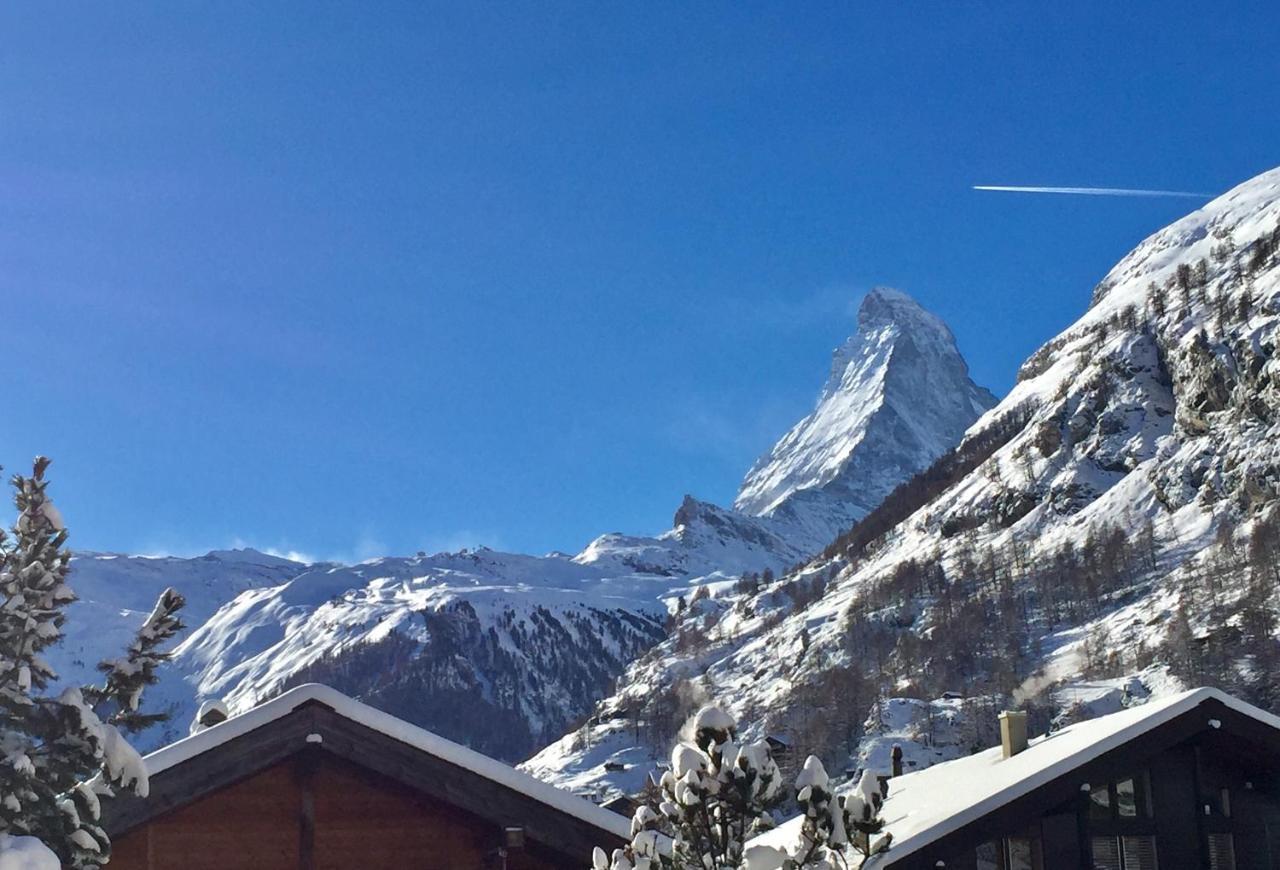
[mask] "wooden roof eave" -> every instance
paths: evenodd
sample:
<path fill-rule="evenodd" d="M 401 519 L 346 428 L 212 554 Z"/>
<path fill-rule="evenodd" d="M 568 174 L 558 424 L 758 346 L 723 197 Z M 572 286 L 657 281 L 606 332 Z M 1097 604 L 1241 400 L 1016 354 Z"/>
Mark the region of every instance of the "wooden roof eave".
<path fill-rule="evenodd" d="M 329 754 L 388 777 L 416 791 L 460 808 L 499 827 L 522 826 L 528 839 L 586 862 L 596 844 L 610 850 L 624 843 L 620 837 L 514 789 L 343 716 L 319 701 L 306 701 L 287 714 L 150 776 L 149 797 L 121 796 L 103 801 L 103 828 L 114 838 L 304 752 Z"/>

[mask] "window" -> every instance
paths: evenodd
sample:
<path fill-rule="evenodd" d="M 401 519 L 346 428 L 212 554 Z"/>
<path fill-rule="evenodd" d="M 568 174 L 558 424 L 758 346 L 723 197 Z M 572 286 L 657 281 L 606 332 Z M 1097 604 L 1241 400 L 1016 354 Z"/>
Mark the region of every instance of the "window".
<path fill-rule="evenodd" d="M 1149 797 L 1150 791 L 1147 772 L 1141 774 L 1092 788 L 1089 793 L 1089 818 L 1094 821 L 1122 821 L 1152 817 Z"/>
<path fill-rule="evenodd" d="M 1008 860 L 1008 870 L 1040 870 L 1039 853 L 1039 842 L 1029 837 L 1006 838 L 1006 849 Z"/>
<path fill-rule="evenodd" d="M 1116 782 L 1117 812 L 1120 818 L 1136 818 L 1138 814 L 1136 791 L 1133 779 L 1126 779 Z"/>
<path fill-rule="evenodd" d="M 1210 870 L 1235 870 L 1234 842 L 1232 834 L 1228 833 L 1207 833 L 1209 865 Z"/>
<path fill-rule="evenodd" d="M 981 844 L 975 850 L 975 870 L 1044 870 L 1041 840 L 1037 832 L 1028 829 L 1023 836 L 1006 837 L 1002 839 Z"/>
<path fill-rule="evenodd" d="M 1111 816 L 1110 786 L 1104 785 L 1090 790 L 1090 797 L 1089 814 L 1091 818 L 1109 820 Z"/>
<path fill-rule="evenodd" d="M 1155 836 L 1121 836 L 1121 848 L 1124 870 L 1157 870 L 1156 845 Z"/>
<path fill-rule="evenodd" d="M 1092 858 L 1094 870 L 1158 870 L 1155 837 L 1148 835 L 1126 836 L 1093 837 L 1091 841 Z"/>
<path fill-rule="evenodd" d="M 1093 837 L 1091 845 L 1094 870 L 1123 870 L 1118 840 L 1114 837 Z"/>
<path fill-rule="evenodd" d="M 999 845 L 995 842 L 986 842 L 977 847 L 976 854 L 976 866 L 977 870 L 1001 870 L 999 852 Z"/>

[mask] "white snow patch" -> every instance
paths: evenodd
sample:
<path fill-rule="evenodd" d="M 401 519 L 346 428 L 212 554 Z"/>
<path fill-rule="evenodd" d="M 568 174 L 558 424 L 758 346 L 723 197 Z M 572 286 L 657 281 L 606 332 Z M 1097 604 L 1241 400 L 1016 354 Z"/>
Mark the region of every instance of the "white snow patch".
<path fill-rule="evenodd" d="M 0 870 L 60 870 L 61 866 L 57 856 L 39 840 L 30 836 L 14 836 L 6 833 L 0 835 Z"/>

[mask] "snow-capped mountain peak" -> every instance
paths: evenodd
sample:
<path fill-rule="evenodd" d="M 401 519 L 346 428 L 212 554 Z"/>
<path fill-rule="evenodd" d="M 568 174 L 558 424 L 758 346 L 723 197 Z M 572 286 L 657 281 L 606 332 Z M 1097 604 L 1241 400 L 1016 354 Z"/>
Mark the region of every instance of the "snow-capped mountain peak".
<path fill-rule="evenodd" d="M 180 734 L 202 700 L 221 699 L 236 712 L 303 680 L 323 681 L 441 733 L 513 760 L 558 735 L 609 690 L 623 669 L 662 638 L 669 607 L 683 600 L 705 602 L 709 591 L 779 574 L 819 552 L 886 494 L 958 440 L 991 398 L 970 383 L 948 327 L 901 292 L 877 288 L 863 301 L 857 333 L 836 353 L 836 370 L 816 409 L 769 454 L 779 469 L 794 463 L 797 475 L 763 513 L 726 508 L 688 496 L 676 510 L 671 529 L 657 535 L 602 534 L 576 555 L 529 556 L 485 549 L 370 560 L 357 565 L 305 564 L 251 550 L 218 551 L 183 563 L 108 556 L 77 559 L 73 584 L 88 593 L 75 607 L 95 609 L 98 623 L 110 622 L 122 636 L 145 615 L 144 602 L 112 621 L 102 612 L 131 575 L 170 579 L 188 599 L 191 629 L 152 695 L 176 715 L 173 722 L 143 738 L 151 746 Z M 67 649 L 66 673 L 78 676 L 110 650 L 86 639 Z M 103 633 L 84 620 L 87 635 Z"/>
<path fill-rule="evenodd" d="M 801 510 L 806 513 L 816 490 L 857 508 L 841 521 L 853 521 L 878 503 L 899 482 L 919 470 L 957 442 L 969 425 L 996 402 L 991 393 L 973 383 L 949 327 L 908 295 L 892 288 L 876 287 L 865 296 L 858 311 L 856 332 L 834 352 L 831 372 L 813 412 L 794 426 L 745 476 L 734 508 L 755 515 Z"/>
<path fill-rule="evenodd" d="M 526 762 L 526 768 L 559 783 L 603 794 L 636 791 L 668 747 L 676 723 L 708 698 L 727 703 L 743 720 L 759 722 L 745 740 L 774 733 L 787 737 L 795 759 L 813 751 L 845 769 L 884 770 L 890 745 L 903 745 L 908 765 L 926 765 L 991 744 L 995 711 L 1016 702 L 1041 718 L 1041 727 L 1107 712 L 1194 684 L 1221 684 L 1249 701 L 1276 705 L 1275 580 L 1280 548 L 1280 172 L 1271 169 L 1139 243 L 1099 284 L 1084 315 L 1025 361 L 1011 394 L 967 430 L 963 441 L 815 559 L 770 583 L 744 584 L 687 609 L 669 638 L 632 666 L 585 726 Z M 859 332 L 836 367 L 841 383 L 752 475 L 806 454 L 818 418 L 856 384 L 889 407 L 900 392 L 891 375 L 864 382 L 843 373 L 872 360 L 891 370 L 907 350 L 894 314 Z M 799 490 L 773 512 L 814 492 Z M 913 352 L 931 353 L 922 339 L 910 342 Z M 919 397 L 934 393 L 909 380 Z M 890 362 L 880 350 L 894 344 Z"/>
<path fill-rule="evenodd" d="M 831 374 L 819 397 L 818 405 L 833 395 L 855 385 L 850 364 L 866 354 L 869 346 L 904 334 L 919 342 L 937 343 L 954 348 L 955 340 L 950 328 L 938 317 L 925 309 L 908 294 L 890 287 L 876 287 L 866 294 L 857 312 L 857 331 L 840 347 L 834 351 Z"/>

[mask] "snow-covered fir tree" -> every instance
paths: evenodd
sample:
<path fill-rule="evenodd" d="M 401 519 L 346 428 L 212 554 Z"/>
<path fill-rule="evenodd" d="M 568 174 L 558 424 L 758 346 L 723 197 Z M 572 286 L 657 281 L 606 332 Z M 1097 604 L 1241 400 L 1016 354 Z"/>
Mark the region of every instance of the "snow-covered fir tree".
<path fill-rule="evenodd" d="M 892 838 L 890 834 L 882 834 L 884 822 L 880 815 L 883 799 L 876 776 L 869 768 L 864 770 L 855 789 L 850 793 L 838 796 L 833 793 L 826 770 L 818 758 L 810 755 L 797 779 L 797 802 L 803 814 L 800 848 L 791 856 L 791 863 L 780 863 L 781 868 L 801 867 L 825 870 L 864 865 L 870 857 L 888 849 Z M 751 870 L 773 870 L 764 865 Z M 856 866 L 846 856 L 855 856 Z"/>
<path fill-rule="evenodd" d="M 738 745 L 734 720 L 717 705 L 704 706 L 692 720 L 693 742 L 679 742 L 672 751 L 670 768 L 661 778 L 656 806 L 641 805 L 632 819 L 632 842 L 610 855 L 597 846 L 593 855 L 593 870 L 840 870 L 851 866 L 849 855 L 856 855 L 859 868 L 873 855 L 888 849 L 890 836 L 879 836 L 884 824 L 879 815 L 881 797 L 874 774 L 865 774 L 852 794 L 835 799 L 821 761 L 810 755 L 798 777 L 796 799 L 804 815 L 800 841 L 789 851 L 766 845 L 747 846 L 748 839 L 773 827 L 771 811 L 780 801 L 780 774 L 765 741 Z"/>
<path fill-rule="evenodd" d="M 176 615 L 184 602 L 179 594 L 167 589 L 123 656 L 99 665 L 105 677 L 102 686 L 64 689 L 56 694 L 47 693 L 56 676 L 41 654 L 59 641 L 67 607 L 76 599 L 67 581 L 71 556 L 61 515 L 46 493 L 48 458 L 37 457 L 31 475 L 13 477 L 18 517 L 10 535 L 0 531 L 0 853 L 23 854 L 25 866 L 101 867 L 110 858 L 110 840 L 98 824 L 101 799 L 124 789 L 145 797 L 149 785 L 144 763 L 124 735 L 158 719 L 139 710 L 143 688 L 155 682 L 155 669 L 165 657 L 162 647 L 183 627 Z"/>
<path fill-rule="evenodd" d="M 770 809 L 778 804 L 780 775 L 766 743 L 737 744 L 735 720 L 717 706 L 707 705 L 692 720 L 693 742 L 680 742 L 672 749 L 670 769 L 661 777 L 657 806 L 640 806 L 632 820 L 632 843 L 609 856 L 598 847 L 593 856 L 594 870 L 731 870 L 742 866 L 745 839 L 771 826 Z"/>

